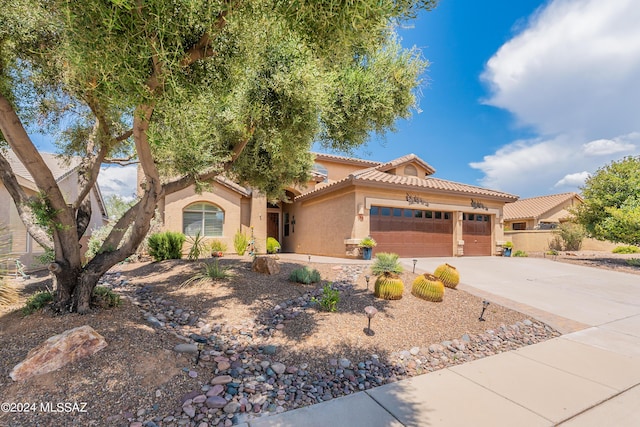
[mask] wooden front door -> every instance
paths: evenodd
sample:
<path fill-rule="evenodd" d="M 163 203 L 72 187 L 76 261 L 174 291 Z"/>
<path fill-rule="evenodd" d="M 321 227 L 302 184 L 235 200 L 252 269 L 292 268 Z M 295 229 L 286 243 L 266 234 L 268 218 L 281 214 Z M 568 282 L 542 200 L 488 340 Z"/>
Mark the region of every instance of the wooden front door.
<path fill-rule="evenodd" d="M 279 241 L 280 241 L 279 230 L 279 212 L 267 212 L 267 237 L 272 237 Z"/>

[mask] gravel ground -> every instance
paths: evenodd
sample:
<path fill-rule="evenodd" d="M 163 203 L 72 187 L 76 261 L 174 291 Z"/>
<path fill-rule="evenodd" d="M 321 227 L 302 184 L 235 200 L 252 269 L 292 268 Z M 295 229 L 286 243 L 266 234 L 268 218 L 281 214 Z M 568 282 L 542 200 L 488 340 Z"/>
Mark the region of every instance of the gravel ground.
<path fill-rule="evenodd" d="M 183 261 L 146 262 L 119 265 L 103 281 L 124 297 L 124 304 L 117 309 L 97 311 L 87 315 L 54 316 L 45 312 L 23 317 L 17 311 L 0 315 L 1 362 L 0 394 L 5 402 L 37 403 L 35 413 L 0 413 L 0 426 L 197 426 L 232 425 L 250 418 L 320 402 L 401 379 L 537 342 L 559 335 L 556 331 L 515 311 L 491 303 L 480 323 L 481 300 L 463 291 L 446 289 L 443 303 L 426 302 L 409 295 L 415 274 L 404 273 L 405 292 L 402 300 L 386 301 L 372 297 L 373 278 L 367 291 L 365 266 L 349 265 L 307 264 L 320 271 L 324 283 L 309 285 L 293 284 L 287 280 L 290 272 L 301 265 L 281 262 L 281 273 L 271 276 L 251 272 L 248 260 L 230 256 L 220 261 L 232 274 L 230 280 L 180 288 L 180 284 L 198 270 L 198 263 Z M 99 353 L 54 372 L 14 384 L 8 372 L 26 356 L 27 352 L 50 336 L 87 323 L 104 336 L 109 345 Z M 341 290 L 337 313 L 320 312 L 311 300 L 326 282 Z M 45 413 L 39 405 L 44 402 L 86 402 L 86 413 Z M 17 282 L 25 295 L 48 284 L 46 277 Z M 372 334 L 365 334 L 367 322 L 363 307 L 374 305 L 379 311 L 371 323 Z"/>

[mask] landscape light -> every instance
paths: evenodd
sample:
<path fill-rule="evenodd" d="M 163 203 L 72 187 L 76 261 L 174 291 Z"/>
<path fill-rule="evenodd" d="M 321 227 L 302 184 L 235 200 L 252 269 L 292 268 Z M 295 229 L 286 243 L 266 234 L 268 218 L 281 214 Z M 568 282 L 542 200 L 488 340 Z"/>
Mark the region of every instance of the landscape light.
<path fill-rule="evenodd" d="M 490 302 L 486 300 L 483 300 L 482 305 L 483 303 L 483 306 L 481 314 L 478 320 L 481 321 L 485 321 L 485 319 L 483 317 L 485 311 L 490 304 Z"/>
<path fill-rule="evenodd" d="M 375 333 L 370 329 L 371 319 L 374 317 L 378 310 L 374 307 L 372 306 L 368 306 L 364 308 L 365 314 L 367 315 L 368 321 L 368 325 L 366 329 L 365 330 L 365 334 L 369 336 L 373 336 Z"/>
<path fill-rule="evenodd" d="M 365 275 L 366 285 L 366 289 L 368 290 L 369 283 L 370 279 L 370 276 L 369 275 Z"/>
<path fill-rule="evenodd" d="M 415 273 L 415 268 L 418 261 L 417 259 L 413 259 L 413 271 L 411 272 Z"/>

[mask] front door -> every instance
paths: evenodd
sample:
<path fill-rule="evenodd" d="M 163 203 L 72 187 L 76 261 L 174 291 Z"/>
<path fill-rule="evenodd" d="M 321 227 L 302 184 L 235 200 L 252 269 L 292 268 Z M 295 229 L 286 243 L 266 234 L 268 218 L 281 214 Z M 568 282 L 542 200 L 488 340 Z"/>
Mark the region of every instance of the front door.
<path fill-rule="evenodd" d="M 279 232 L 279 212 L 267 212 L 267 237 L 272 237 L 277 240 L 280 241 Z"/>

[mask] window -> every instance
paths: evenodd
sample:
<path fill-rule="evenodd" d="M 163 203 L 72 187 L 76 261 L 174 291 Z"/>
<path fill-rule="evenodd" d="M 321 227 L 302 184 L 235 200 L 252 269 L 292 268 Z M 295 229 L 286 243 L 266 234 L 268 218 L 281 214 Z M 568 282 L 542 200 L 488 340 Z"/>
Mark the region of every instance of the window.
<path fill-rule="evenodd" d="M 317 163 L 314 163 L 313 168 L 313 170 L 320 174 L 324 176 L 324 178 L 323 182 L 326 183 L 328 182 L 328 171 L 326 167 L 321 164 Z"/>
<path fill-rule="evenodd" d="M 422 218 L 423 216 L 423 211 L 419 210 L 415 210 L 414 213 L 414 217 L 417 218 Z"/>
<path fill-rule="evenodd" d="M 396 217 L 401 217 L 402 215 L 402 209 L 398 208 L 394 208 L 393 211 L 393 216 Z"/>
<path fill-rule="evenodd" d="M 387 207 L 382 207 L 381 210 L 381 215 L 384 216 L 390 216 L 391 214 L 391 208 Z"/>
<path fill-rule="evenodd" d="M 526 222 L 520 222 L 516 223 L 513 223 L 512 226 L 512 230 L 526 230 Z"/>
<path fill-rule="evenodd" d="M 435 219 L 442 219 L 442 212 L 435 212 Z"/>
<path fill-rule="evenodd" d="M 194 236 L 199 232 L 201 236 L 223 236 L 224 212 L 218 207 L 208 203 L 197 203 L 186 207 L 183 211 L 183 231 L 185 235 Z"/>
<path fill-rule="evenodd" d="M 413 217 L 413 210 L 409 209 L 405 209 L 404 212 L 404 217 L 409 218 Z"/>
<path fill-rule="evenodd" d="M 411 165 L 407 165 L 404 169 L 404 174 L 407 176 L 416 176 L 417 178 L 417 170 L 415 166 Z"/>
<path fill-rule="evenodd" d="M 444 215 L 444 219 L 446 220 L 450 220 L 451 218 L 451 213 L 449 212 L 445 212 Z"/>
<path fill-rule="evenodd" d="M 375 206 L 372 206 L 370 209 L 370 215 L 373 216 L 379 215 L 379 207 Z"/>
<path fill-rule="evenodd" d="M 289 220 L 289 214 L 290 213 L 286 212 L 284 214 L 284 236 L 289 236 L 290 221 Z"/>

